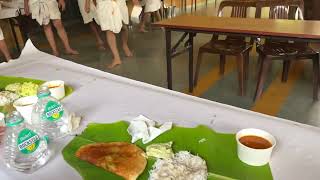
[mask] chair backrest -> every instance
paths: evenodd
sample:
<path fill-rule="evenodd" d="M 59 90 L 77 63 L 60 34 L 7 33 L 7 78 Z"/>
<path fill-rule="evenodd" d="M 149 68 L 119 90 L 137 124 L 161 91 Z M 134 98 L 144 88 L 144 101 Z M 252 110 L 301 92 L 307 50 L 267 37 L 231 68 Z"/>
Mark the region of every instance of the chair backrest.
<path fill-rule="evenodd" d="M 289 19 L 289 13 L 290 7 L 288 6 L 273 6 L 275 7 L 270 7 L 269 16 L 270 19 Z"/>
<path fill-rule="evenodd" d="M 233 0 L 225 0 L 220 3 L 217 16 L 220 17 L 224 16 L 223 15 L 223 12 L 224 8 L 229 7 L 231 7 L 232 8 L 231 13 L 231 17 L 246 18 L 247 16 L 247 12 L 249 7 L 256 7 L 256 4 L 257 0 L 237 0 L 239 1 Z"/>
<path fill-rule="evenodd" d="M 255 8 L 257 0 L 225 0 L 220 3 L 217 16 L 222 18 L 224 9 L 228 7 L 231 8 L 231 17 L 238 18 L 247 18 L 248 8 L 252 7 Z M 242 36 L 227 36 L 227 39 L 242 40 L 243 40 L 246 38 Z M 212 40 L 217 39 L 218 39 L 218 35 L 213 35 Z"/>
<path fill-rule="evenodd" d="M 272 19 L 292 19 L 303 20 L 304 2 L 303 0 L 258 0 L 256 6 L 257 4 L 256 11 L 256 17 L 259 18 L 261 17 L 261 13 L 262 9 L 266 7 L 270 8 L 269 14 L 269 18 Z"/>
<path fill-rule="evenodd" d="M 272 19 L 288 19 L 303 20 L 304 2 L 303 0 L 261 0 L 257 2 L 256 13 L 256 17 L 261 17 L 261 14 L 262 8 L 270 8 L 269 13 L 269 18 Z M 267 38 L 265 43 L 278 42 L 284 42 L 281 40 L 275 40 L 269 39 Z"/>

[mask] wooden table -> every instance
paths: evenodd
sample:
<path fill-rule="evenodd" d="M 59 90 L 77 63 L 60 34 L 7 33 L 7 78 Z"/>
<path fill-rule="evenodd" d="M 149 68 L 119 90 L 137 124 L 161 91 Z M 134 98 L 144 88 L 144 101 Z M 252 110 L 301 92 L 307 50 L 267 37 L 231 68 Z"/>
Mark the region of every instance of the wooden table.
<path fill-rule="evenodd" d="M 184 15 L 161 21 L 154 24 L 165 28 L 166 40 L 166 49 L 167 71 L 168 88 L 172 90 L 172 58 L 187 51 L 189 52 L 189 91 L 193 92 L 193 40 L 197 32 L 198 33 L 217 33 L 227 35 L 238 35 L 254 37 L 265 37 L 279 39 L 283 39 L 310 42 L 320 42 L 320 21 L 306 21 L 271 19 L 239 18 L 221 17 L 198 16 L 191 15 Z M 173 47 L 171 44 L 171 31 L 185 32 Z M 183 50 L 177 51 L 177 49 L 182 42 L 186 39 L 187 35 L 189 35 L 188 39 L 185 43 Z"/>

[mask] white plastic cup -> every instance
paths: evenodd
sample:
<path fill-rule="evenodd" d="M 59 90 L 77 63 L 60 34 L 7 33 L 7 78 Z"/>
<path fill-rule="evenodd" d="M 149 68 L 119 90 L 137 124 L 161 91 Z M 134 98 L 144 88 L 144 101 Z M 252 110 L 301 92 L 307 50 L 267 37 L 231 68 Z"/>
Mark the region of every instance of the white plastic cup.
<path fill-rule="evenodd" d="M 51 96 L 59 100 L 61 100 L 64 96 L 65 98 L 65 85 L 64 81 L 59 80 L 55 80 L 53 81 L 49 81 L 44 83 L 43 85 L 44 85 L 49 87 L 49 91 L 51 92 Z"/>
<path fill-rule="evenodd" d="M 37 102 L 38 99 L 37 96 L 26 96 L 28 97 L 23 97 L 18 99 L 15 101 L 14 101 L 13 105 L 18 112 L 20 113 L 27 123 L 31 124 L 31 120 L 32 112 L 34 106 Z"/>
<path fill-rule="evenodd" d="M 276 144 L 276 139 L 269 133 L 263 130 L 250 128 L 251 129 L 244 129 L 240 131 L 236 134 L 237 147 L 237 151 L 239 159 L 243 162 L 249 165 L 254 166 L 261 166 L 265 165 L 270 162 L 272 152 Z M 256 136 L 263 138 L 267 140 L 271 143 L 272 147 L 265 149 L 256 149 L 246 146 L 239 141 L 240 138 L 246 136 L 251 136 L 249 135 Z"/>
<path fill-rule="evenodd" d="M 0 127 L 3 126 L 5 126 L 5 119 L 4 121 L 5 115 L 4 114 L 0 112 Z"/>

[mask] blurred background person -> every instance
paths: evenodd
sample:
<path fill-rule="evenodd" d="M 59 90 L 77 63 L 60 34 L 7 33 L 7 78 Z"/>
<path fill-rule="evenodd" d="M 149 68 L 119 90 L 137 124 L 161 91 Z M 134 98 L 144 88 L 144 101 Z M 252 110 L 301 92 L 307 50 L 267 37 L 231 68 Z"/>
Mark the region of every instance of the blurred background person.
<path fill-rule="evenodd" d="M 52 29 L 51 22 L 56 29 L 59 36 L 64 46 L 66 54 L 75 55 L 79 54 L 77 51 L 70 47 L 69 40 L 66 32 L 61 20 L 61 14 L 59 8 L 63 11 L 65 10 L 65 1 L 63 0 L 58 0 L 59 2 L 55 0 L 24 0 L 24 10 L 26 15 L 29 16 L 31 13 L 32 19 L 36 20 L 43 28 L 47 39 L 52 50 L 52 54 L 56 56 L 59 56 L 59 52 L 57 48 L 54 36 Z"/>

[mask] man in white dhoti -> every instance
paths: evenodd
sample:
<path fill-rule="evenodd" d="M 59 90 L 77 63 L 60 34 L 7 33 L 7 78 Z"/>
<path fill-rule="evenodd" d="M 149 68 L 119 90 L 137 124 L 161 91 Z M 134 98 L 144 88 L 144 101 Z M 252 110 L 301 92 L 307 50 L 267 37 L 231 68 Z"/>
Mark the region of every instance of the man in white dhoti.
<path fill-rule="evenodd" d="M 96 7 L 93 3 L 94 2 L 91 2 L 90 7 L 90 12 L 87 13 L 85 9 L 86 0 L 78 0 L 78 4 L 84 23 L 84 24 L 88 24 L 90 28 L 96 39 L 98 49 L 101 50 L 105 50 L 104 42 L 101 37 L 101 30 L 98 24 L 99 24 L 97 16 Z"/>
<path fill-rule="evenodd" d="M 36 20 L 43 28 L 47 39 L 52 50 L 53 55 L 58 56 L 59 56 L 59 51 L 58 51 L 54 37 L 53 30 L 52 32 L 51 22 L 56 29 L 59 36 L 63 43 L 65 49 L 65 53 L 68 54 L 75 55 L 79 54 L 78 52 L 70 47 L 69 40 L 66 32 L 61 20 L 61 14 L 59 9 L 60 7 L 63 12 L 65 9 L 65 1 L 63 0 L 58 0 L 59 2 L 55 0 L 24 0 L 24 7 L 25 13 L 27 16 L 31 14 L 32 18 Z"/>
<path fill-rule="evenodd" d="M 151 15 L 152 12 L 155 16 L 158 22 L 159 21 L 161 20 L 160 12 L 161 4 L 161 0 L 143 0 L 141 4 L 143 7 L 143 5 L 145 6 L 144 10 L 144 14 L 141 22 L 140 23 L 139 28 L 139 32 L 148 32 L 145 29 L 145 24 L 148 19 L 150 19 Z"/>
<path fill-rule="evenodd" d="M 96 0 L 95 5 L 96 3 L 98 20 L 100 24 L 101 30 L 106 32 L 106 36 L 108 44 L 112 52 L 113 56 L 113 62 L 107 67 L 112 68 L 122 63 L 117 46 L 115 33 L 121 33 L 122 41 L 122 47 L 124 52 L 127 57 L 133 56 L 131 51 L 128 46 L 128 29 L 127 25 L 129 24 L 129 20 L 128 9 L 125 0 Z M 90 12 L 90 5 L 91 0 L 86 0 L 86 12 Z"/>
<path fill-rule="evenodd" d="M 12 59 L 10 54 L 8 48 L 4 39 L 3 31 L 2 30 L 0 26 L 0 50 L 3 54 L 4 55 L 7 62 Z"/>

